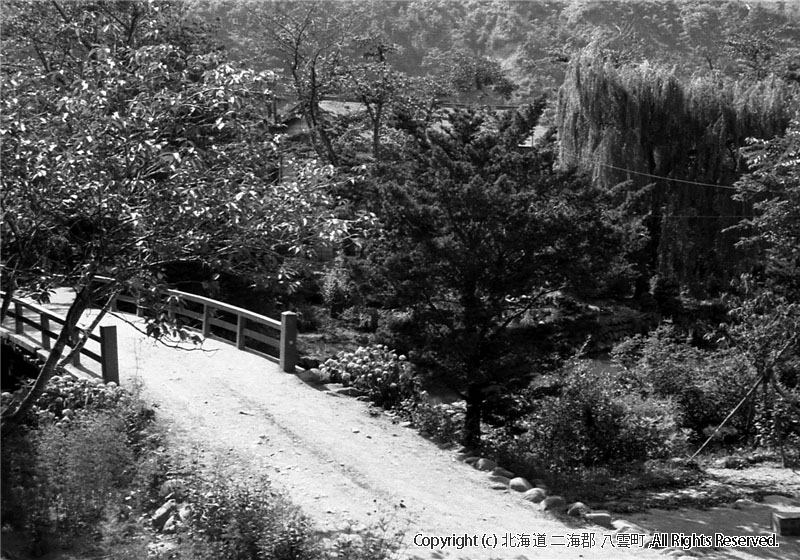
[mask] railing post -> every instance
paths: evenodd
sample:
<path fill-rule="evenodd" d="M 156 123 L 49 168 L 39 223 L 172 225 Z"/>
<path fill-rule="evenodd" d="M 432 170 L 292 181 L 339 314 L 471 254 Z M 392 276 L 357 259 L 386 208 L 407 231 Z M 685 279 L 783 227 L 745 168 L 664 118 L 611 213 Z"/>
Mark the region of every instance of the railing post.
<path fill-rule="evenodd" d="M 110 310 L 113 312 L 118 312 L 118 294 L 114 294 L 111 301 Z"/>
<path fill-rule="evenodd" d="M 46 350 L 51 350 L 50 337 L 48 332 L 50 328 L 49 318 L 41 314 L 40 318 L 42 347 Z"/>
<path fill-rule="evenodd" d="M 205 304 L 203 305 L 203 311 L 202 334 L 204 338 L 209 336 L 211 327 L 211 310 L 209 305 Z"/>
<path fill-rule="evenodd" d="M 18 302 L 14 302 L 15 322 L 15 334 L 21 334 L 24 332 L 23 313 L 23 309 L 22 305 Z"/>
<path fill-rule="evenodd" d="M 297 362 L 297 314 L 293 312 L 283 312 L 281 315 L 281 332 L 279 354 L 280 352 L 280 367 L 283 372 L 294 373 Z"/>
<path fill-rule="evenodd" d="M 102 375 L 104 383 L 114 382 L 119 384 L 119 369 L 118 358 L 117 335 L 116 326 L 100 326 L 100 348 Z"/>
<path fill-rule="evenodd" d="M 245 347 L 245 328 L 246 318 L 241 315 L 237 315 L 236 346 L 238 350 L 243 350 Z"/>

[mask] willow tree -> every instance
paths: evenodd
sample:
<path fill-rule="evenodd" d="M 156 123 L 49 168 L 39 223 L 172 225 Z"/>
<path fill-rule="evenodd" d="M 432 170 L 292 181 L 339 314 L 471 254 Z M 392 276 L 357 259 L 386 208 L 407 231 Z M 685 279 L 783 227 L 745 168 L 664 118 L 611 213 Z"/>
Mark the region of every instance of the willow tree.
<path fill-rule="evenodd" d="M 645 215 L 650 235 L 650 246 L 638 259 L 640 277 L 638 292 L 643 293 L 652 277 L 669 278 L 698 295 L 713 294 L 730 280 L 742 263 L 742 255 L 735 251 L 736 234 L 727 230 L 750 212 L 747 206 L 732 199 L 732 185 L 747 167 L 739 151 L 748 137 L 770 138 L 783 131 L 791 118 L 792 88 L 775 76 L 761 81 L 738 82 L 711 75 L 683 82 L 672 71 L 645 63 L 633 66 L 615 67 L 588 53 L 572 63 L 559 95 L 558 118 L 561 164 L 587 169 L 598 183 L 607 189 L 626 181 L 634 187 L 640 207 L 634 210 Z"/>

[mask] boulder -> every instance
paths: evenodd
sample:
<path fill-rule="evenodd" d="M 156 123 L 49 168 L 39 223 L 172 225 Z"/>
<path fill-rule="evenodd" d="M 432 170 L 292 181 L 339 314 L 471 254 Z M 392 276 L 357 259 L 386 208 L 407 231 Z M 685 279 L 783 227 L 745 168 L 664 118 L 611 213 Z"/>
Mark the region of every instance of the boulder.
<path fill-rule="evenodd" d="M 178 516 L 182 522 L 186 522 L 190 520 L 193 514 L 193 509 L 191 504 L 185 503 L 178 506 Z"/>
<path fill-rule="evenodd" d="M 154 529 L 158 531 L 161 531 L 172 513 L 177 508 L 177 503 L 175 499 L 170 499 L 165 502 L 151 517 Z"/>
<path fill-rule="evenodd" d="M 611 522 L 614 529 L 614 533 L 634 533 L 648 535 L 650 531 L 634 523 L 621 519 Z"/>
<path fill-rule="evenodd" d="M 496 462 L 486 458 L 480 458 L 474 465 L 475 468 L 482 471 L 491 471 L 498 466 Z"/>
<path fill-rule="evenodd" d="M 592 510 L 590 508 L 581 502 L 576 502 L 569 505 L 567 509 L 567 515 L 574 517 L 583 517 Z"/>
<path fill-rule="evenodd" d="M 599 526 L 609 529 L 614 529 L 612 518 L 611 514 L 607 512 L 589 512 L 585 514 L 585 519 L 590 522 Z"/>
<path fill-rule="evenodd" d="M 541 505 L 543 511 L 561 511 L 565 509 L 566 503 L 563 497 L 559 496 L 549 496 L 542 501 L 542 507 Z"/>
<path fill-rule="evenodd" d="M 543 501 L 546 497 L 546 491 L 540 488 L 534 488 L 529 490 L 523 494 L 523 499 L 535 503 L 539 503 Z"/>
<path fill-rule="evenodd" d="M 497 475 L 493 475 L 489 477 L 490 481 L 497 484 L 501 484 L 505 487 L 503 488 L 507 488 L 509 487 L 510 479 L 506 477 Z M 494 488 L 494 484 L 492 487 Z"/>
<path fill-rule="evenodd" d="M 469 456 L 471 457 L 467 457 L 463 460 L 465 464 L 473 465 L 479 461 L 481 457 L 473 456 Z"/>
<path fill-rule="evenodd" d="M 332 392 L 339 395 L 351 397 L 358 397 L 365 396 L 365 393 L 363 391 L 352 386 L 345 386 L 332 389 Z"/>
<path fill-rule="evenodd" d="M 505 469 L 501 467 L 495 467 L 497 468 L 493 469 L 492 473 L 496 475 L 505 477 L 510 479 L 514 478 L 514 473 Z"/>
<path fill-rule="evenodd" d="M 782 507 L 800 507 L 800 501 L 793 498 L 777 494 L 768 495 L 763 498 L 763 503 L 768 505 Z"/>
<path fill-rule="evenodd" d="M 509 484 L 509 488 L 516 491 L 521 492 L 526 492 L 534 487 L 524 478 L 520 477 L 517 477 L 510 480 Z"/>
<path fill-rule="evenodd" d="M 296 375 L 303 381 L 307 383 L 321 383 L 323 380 L 323 376 L 318 368 L 311 368 L 304 370 L 299 370 Z"/>
<path fill-rule="evenodd" d="M 177 530 L 181 523 L 179 518 L 177 514 L 172 514 L 167 520 L 163 526 L 160 532 L 167 534 L 174 534 Z"/>
<path fill-rule="evenodd" d="M 185 488 L 185 484 L 183 480 L 178 478 L 172 478 L 165 481 L 159 488 L 159 497 L 166 501 L 183 494 Z"/>

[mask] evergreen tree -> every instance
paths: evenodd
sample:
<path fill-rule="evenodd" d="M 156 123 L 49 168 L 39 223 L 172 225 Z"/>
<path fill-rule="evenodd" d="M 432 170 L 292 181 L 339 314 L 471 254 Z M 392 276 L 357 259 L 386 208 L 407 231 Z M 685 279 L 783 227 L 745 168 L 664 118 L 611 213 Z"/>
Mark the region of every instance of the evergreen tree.
<path fill-rule="evenodd" d="M 472 111 L 454 111 L 446 121 L 429 127 L 420 141 L 420 149 L 411 161 L 385 168 L 384 182 L 376 199 L 382 202 L 377 214 L 383 219 L 382 250 L 372 253 L 390 286 L 386 299 L 412 310 L 417 338 L 412 343 L 422 350 L 417 359 L 431 358 L 426 363 L 441 380 L 464 395 L 467 403 L 466 430 L 468 444 L 480 438 L 481 421 L 487 396 L 494 391 L 504 392 L 530 380 L 512 367 L 509 346 L 509 327 L 531 310 L 541 306 L 546 295 L 556 292 L 586 293 L 600 289 L 610 270 L 624 274 L 626 267 L 618 258 L 624 235 L 609 221 L 601 194 L 576 173 L 555 170 L 555 153 L 547 148 L 527 149 L 519 147 L 539 118 L 544 104 L 540 103 L 530 109 L 498 119 L 492 114 Z"/>

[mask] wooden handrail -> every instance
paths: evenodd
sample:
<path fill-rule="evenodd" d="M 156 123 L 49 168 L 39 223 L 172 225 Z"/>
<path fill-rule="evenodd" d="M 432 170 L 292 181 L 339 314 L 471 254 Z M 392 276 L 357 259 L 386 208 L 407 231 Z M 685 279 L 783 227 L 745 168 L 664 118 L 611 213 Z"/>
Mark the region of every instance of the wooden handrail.
<path fill-rule="evenodd" d="M 24 335 L 24 325 L 30 325 L 40 332 L 41 338 L 41 347 L 48 351 L 51 347 L 50 339 L 58 337 L 58 333 L 50 330 L 50 321 L 62 326 L 66 325 L 66 318 L 59 315 L 46 308 L 35 303 L 26 301 L 16 297 L 12 297 L 13 307 L 9 308 L 8 316 L 14 319 L 14 335 Z M 100 353 L 92 352 L 84 346 L 74 357 L 72 361 L 75 366 L 80 365 L 80 356 L 84 355 L 100 364 L 104 383 L 112 382 L 119 383 L 119 371 L 116 326 L 101 326 L 99 335 L 89 332 L 87 338 L 100 344 Z M 38 321 L 24 316 L 24 309 L 32 310 L 39 317 Z"/>
<path fill-rule="evenodd" d="M 253 352 L 273 361 L 279 362 L 282 371 L 293 373 L 298 359 L 296 340 L 297 340 L 297 315 L 292 312 L 283 312 L 279 321 L 252 311 L 206 297 L 173 289 L 166 289 L 163 293 L 167 296 L 177 297 L 179 301 L 196 303 L 202 306 L 202 314 L 175 306 L 169 306 L 169 314 L 171 318 L 179 315 L 203 322 L 200 331 L 204 337 L 211 337 L 229 343 L 229 339 L 212 335 L 212 327 L 218 327 L 232 333 L 235 337 L 233 343 L 238 349 Z M 247 340 L 254 340 L 278 349 L 278 358 L 247 345 Z M 137 315 L 141 311 L 136 296 L 119 294 L 112 304 L 112 309 L 117 310 L 117 301 L 133 304 L 137 307 Z M 248 322 L 266 326 L 280 333 L 279 337 L 271 337 L 248 328 Z M 220 311 L 236 316 L 235 324 L 213 317 L 215 311 Z M 99 282 L 112 282 L 110 278 L 96 277 Z"/>

